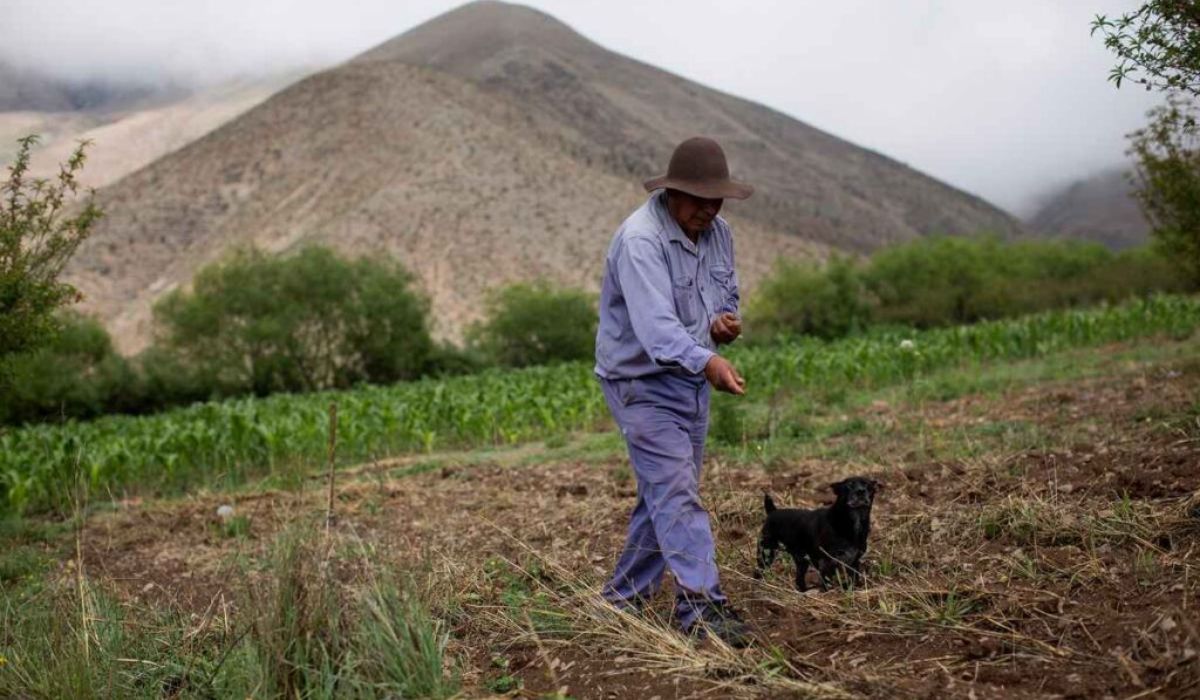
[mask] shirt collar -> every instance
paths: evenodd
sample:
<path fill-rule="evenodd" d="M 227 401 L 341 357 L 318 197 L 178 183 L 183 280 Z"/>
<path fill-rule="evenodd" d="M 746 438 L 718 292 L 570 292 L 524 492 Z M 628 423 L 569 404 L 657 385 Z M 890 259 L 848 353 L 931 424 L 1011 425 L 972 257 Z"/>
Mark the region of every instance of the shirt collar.
<path fill-rule="evenodd" d="M 667 193 L 665 189 L 652 196 L 656 210 L 662 222 L 669 240 L 679 242 L 685 249 L 699 256 L 699 245 L 708 232 L 703 232 L 694 244 L 671 214 L 667 205 Z"/>

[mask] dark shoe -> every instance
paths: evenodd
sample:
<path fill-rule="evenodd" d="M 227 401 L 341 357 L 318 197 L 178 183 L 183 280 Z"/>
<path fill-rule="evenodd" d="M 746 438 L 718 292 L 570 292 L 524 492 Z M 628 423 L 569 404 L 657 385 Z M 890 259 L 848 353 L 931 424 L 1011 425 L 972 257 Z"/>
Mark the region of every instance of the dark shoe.
<path fill-rule="evenodd" d="M 733 648 L 746 648 L 751 642 L 750 629 L 733 608 L 727 604 L 707 603 L 700 608 L 699 615 L 684 631 L 687 635 L 702 639 L 711 634 L 715 636 Z"/>
<path fill-rule="evenodd" d="M 650 604 L 647 599 L 642 597 L 636 597 L 634 598 L 618 601 L 605 600 L 613 609 L 633 615 L 641 615 L 646 613 Z"/>

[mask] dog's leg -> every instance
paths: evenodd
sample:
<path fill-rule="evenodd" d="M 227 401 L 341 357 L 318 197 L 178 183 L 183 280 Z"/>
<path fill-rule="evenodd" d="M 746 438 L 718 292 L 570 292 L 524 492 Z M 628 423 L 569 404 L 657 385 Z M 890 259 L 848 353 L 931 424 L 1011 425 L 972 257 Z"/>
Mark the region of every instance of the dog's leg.
<path fill-rule="evenodd" d="M 850 580 L 853 586 L 860 587 L 864 586 L 864 578 L 861 567 L 861 555 L 854 558 L 848 565 L 850 576 Z"/>
<path fill-rule="evenodd" d="M 822 555 L 817 562 L 816 566 L 819 576 L 820 587 L 823 592 L 828 590 L 830 581 L 836 577 L 836 571 L 839 563 L 834 559 L 830 557 Z"/>
<path fill-rule="evenodd" d="M 844 560 L 842 555 L 824 557 L 819 567 L 822 578 L 823 584 L 827 585 L 832 580 L 844 589 L 852 586 L 858 571 Z"/>
<path fill-rule="evenodd" d="M 808 557 L 802 552 L 792 550 L 788 551 L 793 560 L 795 565 L 795 584 L 799 592 L 807 591 L 806 576 L 809 564 Z"/>

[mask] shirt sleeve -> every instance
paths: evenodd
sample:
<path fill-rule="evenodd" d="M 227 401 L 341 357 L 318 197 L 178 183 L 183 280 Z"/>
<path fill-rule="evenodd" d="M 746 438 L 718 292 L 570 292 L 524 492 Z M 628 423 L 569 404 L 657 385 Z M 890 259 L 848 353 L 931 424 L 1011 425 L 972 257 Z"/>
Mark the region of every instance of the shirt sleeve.
<path fill-rule="evenodd" d="M 616 264 L 618 277 L 626 303 L 634 333 L 650 358 L 660 366 L 681 366 L 693 374 L 700 374 L 714 353 L 700 345 L 687 331 L 678 317 L 675 309 L 671 277 L 661 250 L 656 241 L 644 238 L 629 238 L 617 255 Z"/>
<path fill-rule="evenodd" d="M 718 309 L 717 313 L 733 313 L 740 316 L 739 308 L 740 304 L 740 296 L 738 276 L 736 270 L 736 262 L 734 252 L 734 246 L 732 237 L 727 230 L 726 234 L 728 237 L 730 273 L 729 284 L 725 298 L 721 305 Z"/>

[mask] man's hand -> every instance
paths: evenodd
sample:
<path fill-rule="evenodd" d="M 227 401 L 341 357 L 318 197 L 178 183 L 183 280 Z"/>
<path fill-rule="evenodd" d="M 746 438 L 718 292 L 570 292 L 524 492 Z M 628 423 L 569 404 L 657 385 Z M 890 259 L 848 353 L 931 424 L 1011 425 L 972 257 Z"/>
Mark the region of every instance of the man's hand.
<path fill-rule="evenodd" d="M 714 355 L 709 360 L 704 369 L 705 378 L 718 390 L 737 395 L 744 395 L 744 380 L 729 361 L 718 355 Z"/>
<path fill-rule="evenodd" d="M 741 319 L 735 314 L 730 312 L 726 312 L 719 315 L 713 322 L 710 329 L 711 335 L 715 342 L 719 344 L 726 344 L 731 342 L 741 335 Z"/>

